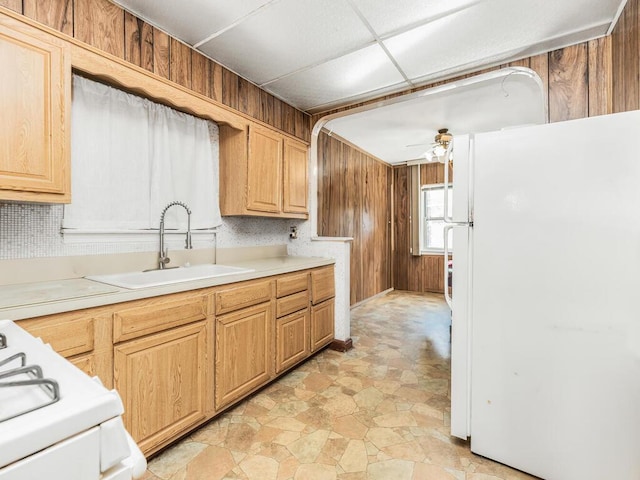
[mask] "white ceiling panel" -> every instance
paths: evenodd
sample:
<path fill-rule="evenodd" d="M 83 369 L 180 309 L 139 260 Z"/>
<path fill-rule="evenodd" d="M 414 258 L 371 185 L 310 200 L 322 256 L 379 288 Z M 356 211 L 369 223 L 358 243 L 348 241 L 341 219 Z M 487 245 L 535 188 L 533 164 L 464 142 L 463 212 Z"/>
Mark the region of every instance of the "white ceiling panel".
<path fill-rule="evenodd" d="M 542 86 L 539 80 L 520 69 L 505 69 L 414 94 L 410 97 L 389 105 L 360 112 L 329 121 L 325 128 L 357 145 L 364 150 L 389 163 L 397 163 L 420 158 L 432 143 L 439 128 L 448 128 L 455 135 L 496 130 L 519 125 L 544 123 L 546 116 Z"/>
<path fill-rule="evenodd" d="M 334 58 L 374 42 L 374 38 L 350 6 L 346 0 L 281 0 L 201 46 L 202 51 L 238 73 L 258 84 L 262 84 L 299 70 Z"/>
<path fill-rule="evenodd" d="M 274 0 L 180 0 L 179 2 L 163 0 L 115 0 L 120 5 L 156 26 L 189 44 L 193 45 L 244 17 L 252 12 Z"/>
<path fill-rule="evenodd" d="M 482 0 L 398 0 L 382 2 L 378 0 L 352 0 L 355 5 L 380 37 L 385 37 L 393 33 L 397 33 L 438 19 L 469 7 L 480 2 Z"/>
<path fill-rule="evenodd" d="M 294 105 L 304 110 L 309 109 L 317 105 L 325 104 L 339 98 L 351 97 L 371 91 L 396 85 L 405 81 L 379 45 L 375 44 L 334 60 L 283 78 L 268 85 L 267 89 L 277 95 L 288 99 Z"/>
<path fill-rule="evenodd" d="M 593 37 L 595 32 L 600 35 L 604 34 L 611 20 L 601 4 L 608 4 L 608 11 L 615 10 L 617 0 L 603 0 L 596 2 L 589 0 L 575 0 L 571 2 L 542 2 L 538 0 L 524 0 L 517 2 L 510 0 L 487 0 L 455 13 L 385 40 L 385 45 L 409 78 L 414 79 L 429 76 L 437 78 L 456 69 L 461 70 L 464 66 L 495 63 L 496 59 L 518 58 L 533 45 L 540 43 L 566 45 L 562 39 L 569 34 L 583 40 Z M 577 3 L 582 3 L 583 10 L 573 10 Z M 544 3 L 545 8 L 532 8 Z M 584 23 L 571 23 L 578 18 Z M 570 26 L 577 27 L 569 31 Z"/>

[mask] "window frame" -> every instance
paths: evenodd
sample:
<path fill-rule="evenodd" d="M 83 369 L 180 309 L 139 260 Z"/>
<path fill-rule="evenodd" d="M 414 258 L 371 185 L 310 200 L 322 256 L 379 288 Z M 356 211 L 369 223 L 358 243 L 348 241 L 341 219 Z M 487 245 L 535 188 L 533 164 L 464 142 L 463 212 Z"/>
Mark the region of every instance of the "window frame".
<path fill-rule="evenodd" d="M 420 220 L 419 225 L 419 241 L 420 255 L 444 255 L 444 248 L 430 248 L 425 246 L 426 238 L 426 225 L 427 221 L 440 220 L 444 220 L 445 216 L 439 217 L 431 217 L 427 219 L 425 205 L 425 191 L 434 190 L 442 189 L 443 195 L 446 190 L 449 195 L 453 196 L 452 189 L 452 183 L 450 182 L 447 189 L 445 189 L 445 183 L 425 184 L 420 186 L 419 209 L 419 216 Z M 450 198 L 448 204 L 451 209 L 452 198 Z M 448 250 L 451 251 L 452 247 L 451 243 L 449 242 Z"/>

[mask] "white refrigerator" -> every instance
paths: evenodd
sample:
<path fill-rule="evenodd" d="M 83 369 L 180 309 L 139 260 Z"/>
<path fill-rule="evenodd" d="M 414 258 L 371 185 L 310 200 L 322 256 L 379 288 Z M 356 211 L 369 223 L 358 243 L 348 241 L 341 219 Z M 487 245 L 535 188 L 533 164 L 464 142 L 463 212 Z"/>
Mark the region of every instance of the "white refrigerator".
<path fill-rule="evenodd" d="M 640 480 L 640 111 L 625 113 L 454 138 L 453 216 L 449 220 L 453 232 L 452 329 L 452 400 L 451 429 L 453 436 L 471 439 L 471 451 L 547 480 Z"/>

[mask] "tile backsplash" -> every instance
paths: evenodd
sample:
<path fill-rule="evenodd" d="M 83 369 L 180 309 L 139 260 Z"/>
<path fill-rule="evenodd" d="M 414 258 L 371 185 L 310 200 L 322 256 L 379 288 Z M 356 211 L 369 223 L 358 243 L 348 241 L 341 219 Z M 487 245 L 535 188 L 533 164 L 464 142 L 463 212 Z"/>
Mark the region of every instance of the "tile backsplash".
<path fill-rule="evenodd" d="M 116 242 L 112 243 L 104 242 L 65 243 L 61 230 L 64 206 L 60 205 L 52 205 L 9 203 L 0 203 L 0 259 L 9 259 L 119 253 L 151 251 L 157 251 L 158 245 L 154 238 L 149 241 Z M 194 247 L 201 248 L 216 246 L 221 248 L 246 246 L 287 244 L 289 240 L 289 227 L 295 225 L 299 227 L 306 222 L 299 220 L 244 217 L 224 217 L 222 225 L 218 228 L 215 241 L 194 239 Z M 182 248 L 182 239 L 168 241 L 169 248 Z"/>

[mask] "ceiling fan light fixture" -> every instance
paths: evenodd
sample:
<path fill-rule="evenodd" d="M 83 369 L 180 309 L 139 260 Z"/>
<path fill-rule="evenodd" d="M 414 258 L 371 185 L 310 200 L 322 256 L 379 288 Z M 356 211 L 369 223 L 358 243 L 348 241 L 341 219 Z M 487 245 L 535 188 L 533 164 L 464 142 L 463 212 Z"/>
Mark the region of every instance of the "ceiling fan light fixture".
<path fill-rule="evenodd" d="M 445 145 L 441 144 L 438 144 L 434 146 L 432 150 L 431 150 L 434 156 L 438 157 L 442 156 L 446 153 L 447 149 Z"/>

